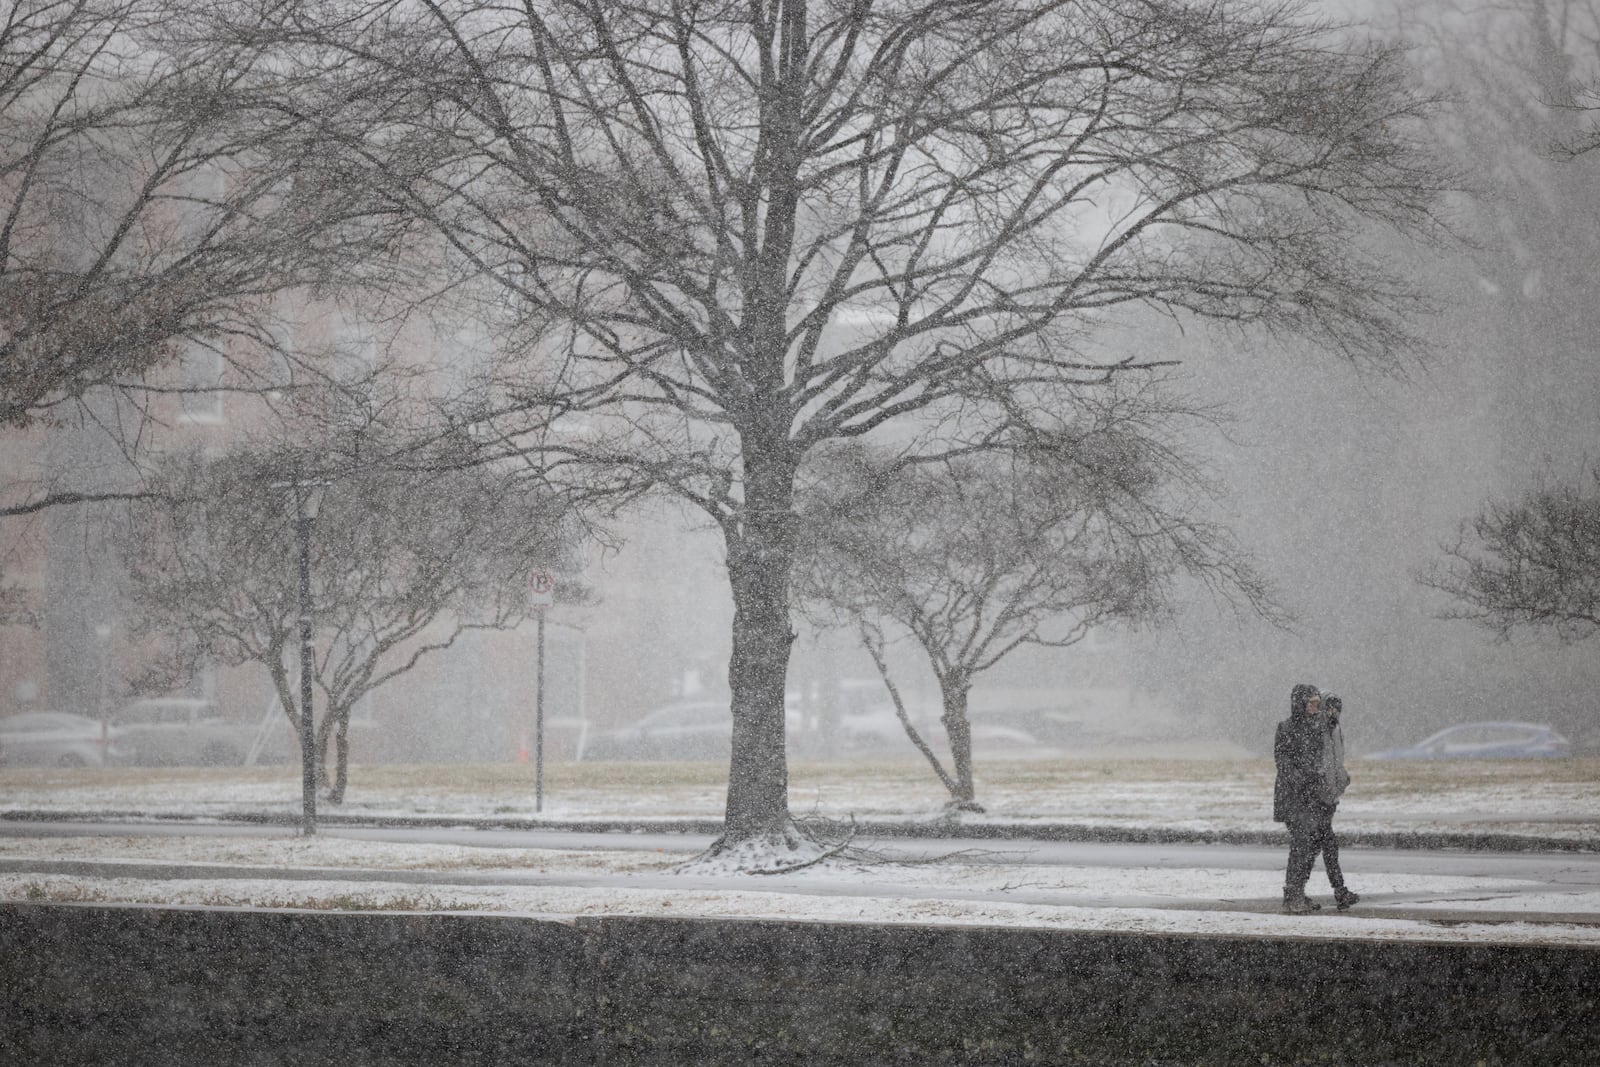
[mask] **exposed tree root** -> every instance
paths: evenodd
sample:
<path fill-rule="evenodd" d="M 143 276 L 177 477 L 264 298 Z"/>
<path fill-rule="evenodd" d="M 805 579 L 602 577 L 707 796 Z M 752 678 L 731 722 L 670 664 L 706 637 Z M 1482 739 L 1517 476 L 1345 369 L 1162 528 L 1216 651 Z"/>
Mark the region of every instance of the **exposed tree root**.
<path fill-rule="evenodd" d="M 1021 854 L 1019 850 L 967 849 L 936 855 L 893 855 L 857 844 L 858 830 L 854 817 L 842 821 L 813 814 L 791 820 L 783 830 L 735 842 L 718 841 L 701 854 L 670 869 L 675 874 L 719 876 L 733 874 L 778 875 L 791 873 L 834 861 L 860 866 L 924 866 L 950 862 L 993 862 Z"/>
<path fill-rule="evenodd" d="M 785 874 L 815 866 L 844 853 L 856 835 L 853 820 L 848 824 L 847 832 L 838 833 L 836 827 L 842 824 L 825 824 L 820 821 L 801 822 L 791 819 L 782 829 L 731 842 L 720 839 L 703 853 L 673 868 L 673 873 L 710 875 L 739 874 Z"/>

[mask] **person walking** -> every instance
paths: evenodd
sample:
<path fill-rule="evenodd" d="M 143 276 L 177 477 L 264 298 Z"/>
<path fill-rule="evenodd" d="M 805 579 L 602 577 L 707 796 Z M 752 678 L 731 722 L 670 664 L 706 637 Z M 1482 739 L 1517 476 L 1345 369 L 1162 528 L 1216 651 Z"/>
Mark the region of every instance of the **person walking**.
<path fill-rule="evenodd" d="M 1323 752 L 1323 776 L 1329 801 L 1324 826 L 1318 827 L 1324 868 L 1334 893 L 1336 907 L 1342 912 L 1359 901 L 1359 895 L 1348 889 L 1345 884 L 1340 863 L 1338 841 L 1332 826 L 1332 819 L 1338 804 L 1351 780 L 1345 765 L 1345 750 L 1340 721 L 1343 699 L 1331 693 L 1322 695 L 1321 712 L 1327 734 Z"/>
<path fill-rule="evenodd" d="M 1324 755 L 1331 742 L 1327 729 L 1319 718 L 1321 695 L 1315 686 L 1299 683 L 1291 689 L 1290 716 L 1277 725 L 1274 746 L 1275 770 L 1273 819 L 1286 825 L 1290 839 L 1282 908 L 1287 914 L 1306 914 L 1321 908 L 1304 891 L 1316 856 L 1322 849 L 1320 828 L 1331 823 Z"/>

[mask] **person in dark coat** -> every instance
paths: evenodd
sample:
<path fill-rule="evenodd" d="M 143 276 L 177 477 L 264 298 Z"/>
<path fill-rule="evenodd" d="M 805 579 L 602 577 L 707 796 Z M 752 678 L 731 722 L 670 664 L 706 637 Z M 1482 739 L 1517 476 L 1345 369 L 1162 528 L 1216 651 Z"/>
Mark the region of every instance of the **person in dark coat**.
<path fill-rule="evenodd" d="M 1323 774 L 1330 801 L 1327 811 L 1326 826 L 1319 831 L 1324 868 L 1334 892 L 1336 906 L 1342 912 L 1359 901 L 1359 895 L 1348 889 L 1345 884 L 1340 864 L 1337 838 L 1332 827 L 1332 819 L 1339 801 L 1351 781 L 1345 765 L 1345 751 L 1340 720 L 1342 713 L 1342 699 L 1332 693 L 1324 694 L 1321 703 L 1321 713 L 1328 736 L 1324 747 Z"/>
<path fill-rule="evenodd" d="M 1305 914 L 1321 908 L 1306 896 L 1305 889 L 1315 857 L 1322 849 L 1322 827 L 1331 825 L 1331 799 L 1323 771 L 1329 735 L 1320 717 L 1321 694 L 1310 684 L 1296 684 L 1291 691 L 1290 716 L 1277 725 L 1274 748 L 1276 771 L 1273 812 L 1275 821 L 1285 823 L 1291 840 L 1285 879 L 1283 910 L 1291 914 Z"/>

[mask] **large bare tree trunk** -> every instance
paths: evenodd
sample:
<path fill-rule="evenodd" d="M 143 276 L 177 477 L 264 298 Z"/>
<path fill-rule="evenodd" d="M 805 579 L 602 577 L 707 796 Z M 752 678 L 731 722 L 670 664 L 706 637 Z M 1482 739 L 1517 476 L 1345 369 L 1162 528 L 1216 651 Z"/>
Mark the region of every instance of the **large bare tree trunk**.
<path fill-rule="evenodd" d="M 759 248 L 745 281 L 743 374 L 748 385 L 734 392 L 729 408 L 740 428 L 743 502 L 738 517 L 726 523 L 728 564 L 734 610 L 729 671 L 733 724 L 728 794 L 723 834 L 709 852 L 713 855 L 737 844 L 767 839 L 796 848 L 803 842 L 791 824 L 788 807 L 785 702 L 787 670 L 794 637 L 790 624 L 789 595 L 796 518 L 792 511 L 799 458 L 790 439 L 795 416 L 785 374 L 788 353 L 789 272 L 795 245 L 801 115 L 807 84 L 806 0 L 783 0 L 764 47 L 771 50 L 770 64 L 763 67 L 760 104 L 763 150 L 756 153 L 753 186 L 743 195 L 741 207 L 750 223 L 759 218 Z"/>
<path fill-rule="evenodd" d="M 792 503 L 795 465 L 785 457 L 775 458 L 759 449 L 746 452 L 744 522 L 730 525 L 727 535 L 728 570 L 735 611 L 729 672 L 733 722 L 731 756 L 724 831 L 711 852 L 770 834 L 788 834 L 785 696 L 787 668 L 794 636 L 790 624 L 788 591 L 793 550 Z"/>

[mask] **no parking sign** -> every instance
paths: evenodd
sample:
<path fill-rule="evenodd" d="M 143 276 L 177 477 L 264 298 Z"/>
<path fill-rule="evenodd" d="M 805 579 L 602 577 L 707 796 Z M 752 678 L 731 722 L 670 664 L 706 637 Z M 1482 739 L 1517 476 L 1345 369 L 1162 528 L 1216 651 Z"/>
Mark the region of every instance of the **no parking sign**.
<path fill-rule="evenodd" d="M 544 570 L 535 570 L 529 573 L 528 582 L 531 608 L 542 610 L 553 605 L 556 581 L 554 573 Z"/>

